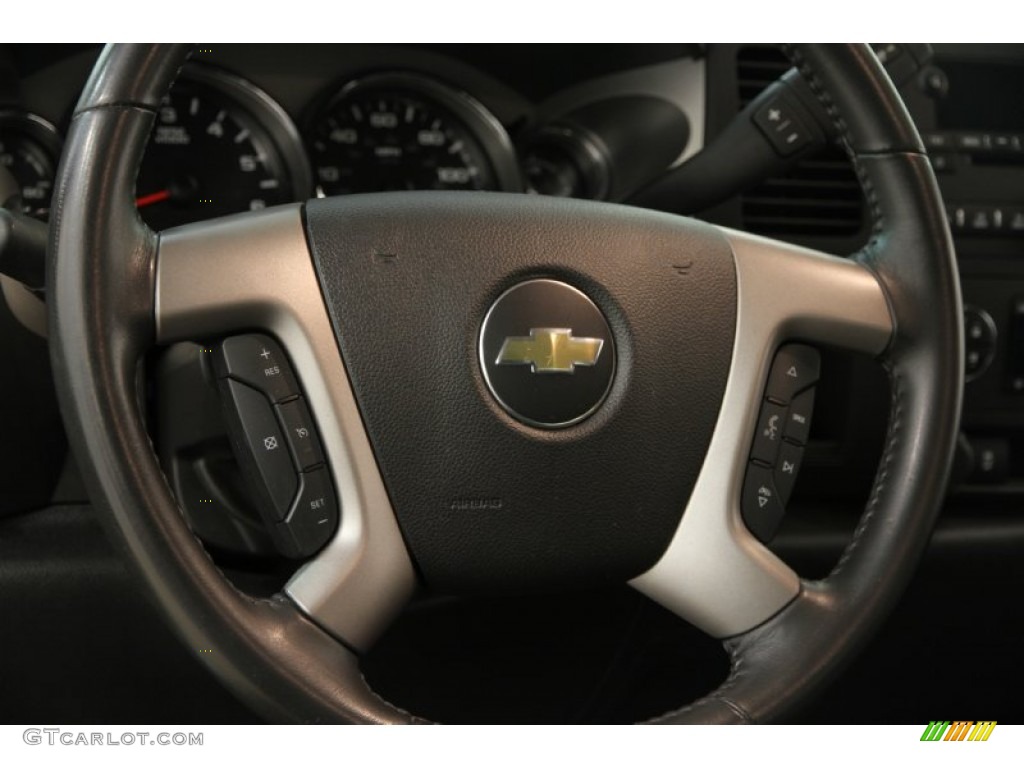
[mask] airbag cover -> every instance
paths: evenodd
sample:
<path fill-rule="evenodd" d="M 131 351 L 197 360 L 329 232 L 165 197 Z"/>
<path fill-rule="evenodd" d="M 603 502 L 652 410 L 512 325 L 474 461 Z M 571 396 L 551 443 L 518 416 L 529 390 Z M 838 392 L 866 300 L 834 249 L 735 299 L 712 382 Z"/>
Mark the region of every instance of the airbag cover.
<path fill-rule="evenodd" d="M 622 206 L 520 195 L 454 193 L 392 193 L 313 200 L 306 205 L 307 230 L 314 260 L 345 364 L 403 534 L 424 580 L 438 590 L 456 592 L 582 587 L 626 580 L 651 567 L 668 545 L 700 471 L 721 404 L 731 359 L 736 318 L 736 279 L 732 253 L 722 234 L 700 222 Z M 582 292 L 599 308 L 613 337 L 605 354 L 614 355 L 614 375 L 604 402 L 580 422 L 554 430 L 531 426 L 508 414 L 487 388 L 479 357 L 481 327 L 490 308 L 509 288 L 540 278 L 560 281 Z M 539 302 L 518 333 L 558 325 L 559 307 Z M 573 376 L 570 372 L 548 371 L 531 375 Z"/>

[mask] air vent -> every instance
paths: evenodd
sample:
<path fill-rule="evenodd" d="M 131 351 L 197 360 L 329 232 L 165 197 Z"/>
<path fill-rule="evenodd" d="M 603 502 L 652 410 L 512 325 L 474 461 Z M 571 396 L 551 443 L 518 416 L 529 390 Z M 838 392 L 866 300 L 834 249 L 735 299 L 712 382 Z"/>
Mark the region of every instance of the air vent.
<path fill-rule="evenodd" d="M 797 239 L 801 237 L 850 237 L 862 232 L 864 217 L 864 200 L 857 178 L 845 153 L 838 146 L 830 146 L 801 160 L 783 176 L 769 178 L 765 182 L 741 195 L 742 214 L 745 228 L 749 231 L 770 236 Z M 790 67 L 787 57 L 775 46 L 742 46 L 737 53 L 737 77 L 741 109 Z"/>

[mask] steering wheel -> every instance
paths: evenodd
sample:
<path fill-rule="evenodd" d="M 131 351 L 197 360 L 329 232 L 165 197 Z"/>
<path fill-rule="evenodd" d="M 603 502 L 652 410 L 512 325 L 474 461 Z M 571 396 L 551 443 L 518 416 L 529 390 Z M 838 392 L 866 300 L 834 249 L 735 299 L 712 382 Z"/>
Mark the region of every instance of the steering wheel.
<path fill-rule="evenodd" d="M 860 45 L 797 45 L 786 50 L 831 115 L 862 181 L 874 227 L 868 246 L 850 258 L 840 258 L 658 212 L 597 203 L 489 193 L 404 193 L 317 200 L 177 228 L 157 236 L 140 221 L 133 204 L 135 175 L 159 104 L 189 52 L 183 45 L 124 46 L 105 48 L 74 112 L 54 198 L 50 248 L 50 328 L 53 365 L 69 438 L 93 498 L 174 628 L 228 686 L 270 720 L 407 723 L 417 719 L 375 696 L 359 673 L 358 661 L 421 582 L 443 591 L 531 590 L 627 582 L 724 643 L 732 668 L 724 685 L 661 722 L 762 722 L 780 719 L 822 686 L 868 637 L 895 603 L 923 550 L 942 499 L 960 414 L 963 345 L 957 269 L 940 196 L 914 124 L 870 49 Z M 238 592 L 192 535 L 156 459 L 139 403 L 141 361 L 154 346 L 254 330 L 274 336 L 291 360 L 321 435 L 342 514 L 337 534 L 270 600 Z M 740 515 L 740 491 L 774 354 L 787 341 L 834 346 L 877 356 L 891 379 L 891 418 L 880 467 L 859 527 L 836 568 L 823 581 L 803 581 L 751 534 Z M 494 367 L 501 340 L 514 345 L 510 366 Z"/>

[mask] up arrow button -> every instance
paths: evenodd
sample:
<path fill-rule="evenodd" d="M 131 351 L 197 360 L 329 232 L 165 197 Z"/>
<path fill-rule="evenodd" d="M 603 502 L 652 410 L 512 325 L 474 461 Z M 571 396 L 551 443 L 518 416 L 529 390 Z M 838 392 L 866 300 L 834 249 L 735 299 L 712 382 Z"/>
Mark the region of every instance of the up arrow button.
<path fill-rule="evenodd" d="M 819 378 L 820 368 L 820 356 L 817 350 L 807 345 L 790 344 L 781 348 L 777 353 L 770 372 L 766 393 L 767 397 L 778 404 L 787 405 L 800 392 L 815 384 Z"/>

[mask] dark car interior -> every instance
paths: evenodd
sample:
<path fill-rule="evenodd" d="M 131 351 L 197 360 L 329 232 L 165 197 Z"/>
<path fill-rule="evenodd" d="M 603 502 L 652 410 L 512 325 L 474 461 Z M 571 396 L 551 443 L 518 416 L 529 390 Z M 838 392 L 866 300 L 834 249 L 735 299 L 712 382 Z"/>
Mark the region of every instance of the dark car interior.
<path fill-rule="evenodd" d="M 189 242 L 173 228 L 310 200 L 302 216 L 314 256 L 362 244 L 364 222 L 384 218 L 439 239 L 462 237 L 465 219 L 441 220 L 440 207 L 456 193 L 508 193 L 520 218 L 549 201 L 614 203 L 623 232 L 641 211 L 655 227 L 676 215 L 833 255 L 857 254 L 879 238 L 872 199 L 809 74 L 793 70 L 794 52 L 769 44 L 397 45 L 197 45 L 155 108 L 133 191 L 138 216 L 159 238 L 164 260 Z M 919 475 L 948 475 L 933 532 L 911 580 L 878 627 L 779 719 L 806 724 L 923 723 L 941 716 L 1016 722 L 1022 717 L 1024 619 L 1018 594 L 1024 568 L 1024 44 L 872 44 L 915 124 L 942 197 L 962 292 L 963 371 L 962 404 L 952 461 L 939 443 Z M 259 723 L 275 717 L 231 672 L 211 672 L 210 655 L 231 653 L 226 640 L 204 648 L 154 591 L 137 541 L 106 511 L 69 443 L 68 398 L 58 400 L 52 320 L 60 310 L 46 251 L 55 247 L 58 175 L 76 160 L 65 153 L 80 97 L 103 50 L 100 45 L 10 44 L 0 46 L 1 355 L 6 362 L 0 392 L 0 679 L 0 722 Z M 731 674 L 729 631 L 688 619 L 636 580 L 664 551 L 626 555 L 626 544 L 599 568 L 554 546 L 532 550 L 527 534 L 509 524 L 495 545 L 489 534 L 437 532 L 439 525 L 402 513 L 398 527 L 415 552 L 412 594 L 372 641 L 352 640 L 366 684 L 383 699 L 419 718 L 454 723 L 629 723 L 655 718 L 707 696 Z M 135 382 L 136 403 L 180 516 L 226 583 L 254 600 L 278 601 L 303 566 L 344 536 L 347 509 L 333 445 L 300 349 L 266 329 L 245 325 L 221 336 L 171 334 L 147 351 Z M 831 345 L 797 334 L 770 359 L 769 388 L 813 369 L 815 382 L 766 399 L 758 418 L 791 420 L 778 447 L 752 442 L 748 474 L 737 479 L 738 516 L 755 539 L 811 586 L 833 574 L 886 473 L 887 431 L 901 418 L 888 369 L 869 345 Z M 335 325 L 365 329 L 340 344 L 346 363 L 374 369 L 384 384 L 371 392 L 351 379 L 368 432 L 414 470 L 399 475 L 381 458 L 387 496 L 404 509 L 435 491 L 431 478 L 455 476 L 489 460 L 468 426 L 461 432 L 424 415 L 422 443 L 403 393 L 432 385 L 408 370 L 422 338 L 395 342 L 385 329 L 402 320 L 444 336 L 446 303 L 460 286 L 425 284 L 420 273 L 387 294 L 373 293 L 376 277 L 420 241 L 394 234 L 392 250 L 374 246 L 366 274 L 321 269 L 320 285 Z M 496 424 L 521 423 L 541 443 L 605 427 L 604 409 L 618 408 L 634 348 L 620 342 L 617 365 L 586 409 L 501 396 L 502 379 L 538 369 L 542 342 L 510 321 L 488 346 L 489 313 L 479 340 L 482 358 L 512 361 L 476 378 Z M 540 467 L 507 492 L 459 494 L 439 517 L 504 519 L 516 492 L 561 500 L 558 488 L 528 488 Z M 270 438 L 253 426 L 266 395 L 285 428 L 313 442 L 272 466 Z M 234 282 L 253 283 L 225 230 L 203 253 L 211 273 L 240 261 Z M 627 536 L 594 502 L 591 550 L 615 549 Z M 643 289 L 653 296 L 704 268 L 703 257 L 681 254 L 664 278 Z M 405 210 L 359 208 L 361 201 L 418 190 L 437 193 Z M 317 497 L 315 522 L 281 522 L 295 495 Z M 678 454 L 645 455 L 651 477 L 691 460 L 683 441 Z M 684 428 L 706 444 L 719 411 L 710 405 Z M 471 558 L 458 571 L 442 555 L 473 545 L 503 578 Z M 600 349 L 550 365 L 598 374 Z M 630 494 L 648 478 L 639 468 L 601 481 Z M 252 397 L 266 364 L 291 388 Z M 714 378 L 729 362 L 706 356 L 693 364 L 693 378 Z M 316 235 L 332 217 L 344 219 L 344 234 Z M 687 499 L 695 479 L 681 471 L 677 490 Z M 650 388 L 651 404 L 685 396 Z M 89 444 L 76 415 L 70 444 Z M 444 378 L 431 392 L 439 402 L 453 396 Z M 479 259 L 505 246 L 479 238 Z M 109 168 L 131 162 L 103 145 Z M 615 303 L 580 277 L 601 308 Z M 523 232 L 535 250 L 554 240 Z M 958 418 L 954 406 L 934 421 Z M 468 572 L 480 589 L 461 587 Z M 413 310 L 412 293 L 430 303 Z M 622 260 L 608 274 L 631 270 Z"/>

